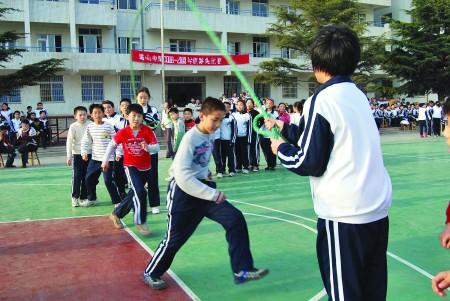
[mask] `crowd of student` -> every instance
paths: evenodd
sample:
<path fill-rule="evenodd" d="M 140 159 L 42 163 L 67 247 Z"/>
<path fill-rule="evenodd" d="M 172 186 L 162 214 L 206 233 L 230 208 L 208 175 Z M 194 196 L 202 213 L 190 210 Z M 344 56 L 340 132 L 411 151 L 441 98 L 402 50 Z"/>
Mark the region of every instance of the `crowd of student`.
<path fill-rule="evenodd" d="M 377 100 L 372 98 L 370 102 L 372 114 L 378 128 L 383 127 L 398 127 L 402 126 L 414 128 L 418 125 L 420 135 L 423 139 L 429 136 L 441 136 L 441 124 L 443 124 L 445 118 L 440 102 L 429 101 L 428 103 L 413 103 L 397 101 L 389 103 L 384 99 Z"/>
<path fill-rule="evenodd" d="M 7 168 L 12 168 L 17 167 L 13 164 L 17 148 L 21 156 L 22 167 L 25 168 L 28 161 L 29 152 L 33 152 L 37 150 L 38 146 L 45 148 L 51 141 L 51 131 L 48 119 L 48 112 L 43 106 L 43 102 L 38 102 L 34 111 L 31 106 L 28 106 L 26 113 L 19 111 L 12 111 L 9 107 L 7 103 L 3 103 L 0 113 L 0 153 L 6 153 L 8 157 L 5 166 Z"/>

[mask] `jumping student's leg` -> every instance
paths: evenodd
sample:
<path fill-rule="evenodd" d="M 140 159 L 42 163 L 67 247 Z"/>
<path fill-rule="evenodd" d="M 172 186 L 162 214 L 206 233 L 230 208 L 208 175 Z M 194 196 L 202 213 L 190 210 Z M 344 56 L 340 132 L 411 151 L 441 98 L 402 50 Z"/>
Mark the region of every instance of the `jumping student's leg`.
<path fill-rule="evenodd" d="M 386 256 L 388 229 L 388 223 L 387 218 L 374 222 L 366 224 L 346 224 L 319 218 L 317 225 L 318 233 L 316 246 L 318 259 L 322 280 L 330 300 L 363 300 L 380 301 L 386 299 L 387 279 Z"/>
<path fill-rule="evenodd" d="M 89 201 L 93 201 L 97 200 L 96 189 L 97 184 L 99 183 L 98 180 L 102 171 L 101 170 L 101 164 L 102 162 L 90 159 L 88 164 L 85 181 L 86 185 L 87 193 L 87 198 Z"/>
<path fill-rule="evenodd" d="M 226 232 L 226 237 L 228 244 L 228 250 L 231 261 L 231 266 L 234 273 L 237 273 L 243 270 L 248 270 L 254 268 L 253 264 L 253 260 L 250 249 L 249 236 L 246 222 L 242 213 L 228 202 L 225 202 L 220 204 L 210 203 L 208 205 L 208 210 L 205 216 L 217 222 L 222 225 Z"/>
<path fill-rule="evenodd" d="M 151 181 L 148 185 L 148 195 L 150 207 L 156 207 L 160 206 L 160 194 L 158 180 L 158 154 L 151 154 L 151 171 L 150 169 L 151 177 Z"/>
<path fill-rule="evenodd" d="M 193 233 L 203 218 L 206 207 L 203 203 L 208 201 L 194 199 L 199 202 L 192 207 L 185 210 L 180 210 L 180 206 L 187 201 L 192 202 L 192 197 L 181 190 L 175 183 L 176 182 L 172 180 L 169 185 L 169 189 L 167 197 L 168 207 L 168 215 L 167 230 L 164 239 L 161 241 L 150 262 L 143 273 L 155 277 L 161 277 L 169 268 L 177 252 Z"/>
<path fill-rule="evenodd" d="M 114 178 L 113 177 L 113 162 L 109 161 L 109 168 L 107 171 L 103 171 L 103 176 L 104 182 L 110 196 L 111 200 L 113 204 L 119 204 L 121 201 L 121 199 L 119 191 Z"/>
<path fill-rule="evenodd" d="M 146 182 L 150 180 L 150 171 L 140 171 L 133 167 L 126 167 L 125 171 L 127 175 L 128 181 L 130 185 L 131 190 L 127 196 L 127 200 L 128 204 L 125 209 L 128 209 L 125 214 L 116 214 L 120 218 L 127 214 L 132 206 L 134 209 L 134 223 L 139 225 L 141 224 L 145 224 L 147 219 L 147 192 L 144 186 Z M 121 203 L 118 208 L 123 204 Z"/>

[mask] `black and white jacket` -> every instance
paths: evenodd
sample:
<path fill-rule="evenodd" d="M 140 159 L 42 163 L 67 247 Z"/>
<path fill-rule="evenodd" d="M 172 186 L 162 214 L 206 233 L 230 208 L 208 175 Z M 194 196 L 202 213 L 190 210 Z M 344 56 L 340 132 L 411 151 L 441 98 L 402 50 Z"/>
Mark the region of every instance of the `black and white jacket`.
<path fill-rule="evenodd" d="M 220 139 L 223 140 L 230 140 L 231 143 L 235 143 L 237 135 L 237 124 L 236 120 L 231 113 L 227 113 L 224 117 L 221 124 L 220 129 Z"/>
<path fill-rule="evenodd" d="M 159 126 L 160 122 L 160 117 L 158 113 L 157 108 L 153 106 L 148 105 L 144 107 L 143 106 L 144 116 L 144 123 L 152 129 L 154 129 Z"/>
<path fill-rule="evenodd" d="M 304 107 L 305 130 L 298 141 L 297 146 L 286 143 L 281 144 L 278 149 L 278 156 L 283 166 L 300 175 L 310 176 L 311 190 L 315 211 L 320 218 L 347 223 L 359 224 L 372 222 L 386 217 L 391 204 L 392 190 L 391 180 L 384 166 L 380 143 L 379 134 L 365 96 L 348 77 L 336 76 L 321 86 L 312 97 L 307 100 Z"/>

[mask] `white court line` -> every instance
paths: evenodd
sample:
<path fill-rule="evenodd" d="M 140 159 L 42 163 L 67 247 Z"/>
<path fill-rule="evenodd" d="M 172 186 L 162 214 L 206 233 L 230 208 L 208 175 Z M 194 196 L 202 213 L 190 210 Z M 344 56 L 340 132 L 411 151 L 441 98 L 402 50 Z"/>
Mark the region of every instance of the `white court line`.
<path fill-rule="evenodd" d="M 101 215 L 91 215 L 79 216 L 63 217 L 59 217 L 43 219 L 32 219 L 28 218 L 24 220 L 3 221 L 0 221 L 0 224 L 15 223 L 31 222 L 44 221 L 60 220 L 69 219 L 85 218 L 98 217 L 105 217 L 110 215 L 108 214 L 105 214 Z"/>
<path fill-rule="evenodd" d="M 72 186 L 71 183 L 63 183 L 59 184 L 55 183 L 0 183 L 0 186 Z"/>
<path fill-rule="evenodd" d="M 412 269 L 418 272 L 426 277 L 430 279 L 432 279 L 435 277 L 421 268 L 398 256 L 388 251 L 387 250 L 387 255 L 406 265 Z M 446 290 L 450 291 L 450 288 Z"/>
<path fill-rule="evenodd" d="M 309 218 L 299 215 L 290 213 L 272 208 L 264 206 L 251 203 L 247 202 L 232 200 L 228 199 L 229 202 L 238 203 L 247 205 L 264 209 L 275 212 L 281 213 L 285 215 L 296 217 L 310 222 L 316 223 L 317 221 L 313 219 Z"/>
<path fill-rule="evenodd" d="M 318 301 L 327 295 L 325 288 L 323 288 L 323 289 L 310 299 L 307 301 Z"/>
<path fill-rule="evenodd" d="M 450 159 L 448 158 L 441 158 L 433 157 L 423 156 L 409 155 L 405 155 L 390 153 L 383 153 L 383 155 L 393 156 L 398 157 L 413 158 L 417 159 L 430 160 L 436 160 L 449 161 Z"/>
<path fill-rule="evenodd" d="M 200 298 L 182 281 L 173 271 L 169 269 L 167 272 L 174 280 L 185 292 L 191 299 L 196 301 L 200 301 Z M 123 229 L 133 238 L 134 238 L 137 243 L 146 251 L 152 256 L 153 256 L 154 252 L 139 238 L 136 234 L 127 227 Z"/>

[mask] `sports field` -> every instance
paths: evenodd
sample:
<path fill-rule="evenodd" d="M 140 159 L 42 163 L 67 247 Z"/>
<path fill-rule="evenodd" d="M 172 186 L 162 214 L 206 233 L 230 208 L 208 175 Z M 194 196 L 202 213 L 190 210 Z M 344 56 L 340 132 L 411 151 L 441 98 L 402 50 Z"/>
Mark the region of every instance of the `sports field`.
<path fill-rule="evenodd" d="M 149 225 L 153 233 L 151 237 L 130 236 L 126 230 L 115 230 L 106 217 L 113 209 L 103 184 L 98 185 L 100 206 L 89 208 L 74 208 L 70 206 L 71 169 L 61 164 L 34 168 L 8 170 L 0 168 L 0 267 L 0 300 L 63 300 L 53 291 L 68 291 L 64 300 L 78 299 L 73 294 L 82 290 L 86 300 L 182 300 L 191 298 L 205 300 L 325 300 L 315 253 L 315 215 L 312 208 L 308 178 L 298 176 L 279 166 L 275 172 L 266 171 L 217 180 L 218 185 L 235 205 L 245 213 L 249 227 L 252 249 L 256 266 L 270 268 L 270 274 L 262 280 L 237 286 L 233 283 L 224 232 L 221 226 L 206 219 L 178 254 L 172 267 L 175 279 L 180 285 L 180 290 L 185 286 L 185 295 L 156 294 L 142 284 L 141 275 L 149 255 L 142 246 L 155 250 L 165 232 L 166 214 L 149 215 Z M 388 300 L 441 300 L 431 292 L 430 277 L 441 270 L 450 269 L 450 252 L 441 248 L 437 238 L 444 225 L 445 212 L 450 194 L 450 155 L 443 139 L 433 138 L 421 139 L 411 136 L 401 141 L 383 141 L 384 160 L 393 182 L 393 203 L 390 213 L 390 234 L 388 260 L 389 275 Z M 165 200 L 167 170 L 171 160 L 160 159 L 160 185 L 162 200 Z M 131 233 L 135 232 L 131 217 L 127 217 L 125 221 Z M 53 270 L 45 266 L 60 261 L 62 266 Z M 69 277 L 67 281 L 58 280 L 63 274 Z M 100 217 L 72 219 L 83 216 L 96 216 Z M 95 283 L 87 276 L 95 274 Z M 102 263 L 107 266 L 96 267 L 95 263 Z M 15 276 L 19 281 L 6 281 Z M 122 295 L 132 290 L 135 295 Z M 46 273 L 47 277 L 39 277 L 39 273 Z"/>

